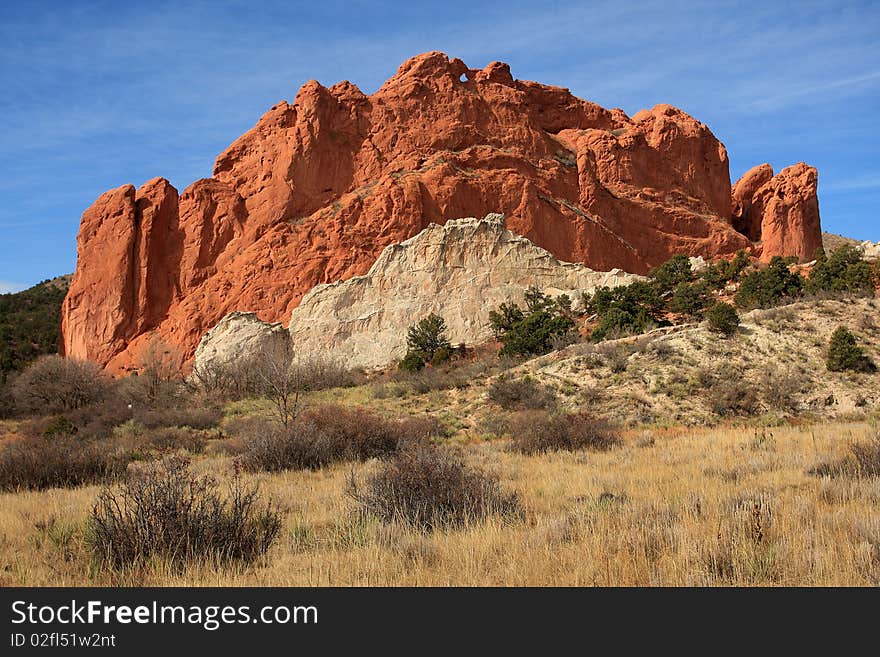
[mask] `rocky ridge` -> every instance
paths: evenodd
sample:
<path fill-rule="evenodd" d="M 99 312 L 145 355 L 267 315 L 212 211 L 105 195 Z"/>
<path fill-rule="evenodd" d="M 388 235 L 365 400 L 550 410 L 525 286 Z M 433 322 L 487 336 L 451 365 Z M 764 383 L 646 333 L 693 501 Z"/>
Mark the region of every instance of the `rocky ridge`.
<path fill-rule="evenodd" d="M 509 228 L 561 259 L 599 270 L 619 269 L 642 274 L 677 253 L 710 258 L 748 249 L 761 256 L 794 255 L 807 260 L 821 238 L 813 168 L 800 164 L 768 177 L 765 168 L 731 188 L 727 152 L 707 126 L 677 108 L 663 104 L 630 116 L 575 97 L 567 89 L 514 79 L 508 66 L 498 61 L 474 70 L 459 60 L 434 51 L 411 58 L 377 92 L 368 96 L 347 80 L 326 88 L 313 80 L 301 87 L 293 103 L 279 102 L 217 158 L 212 177 L 196 181 L 180 193 L 162 177 L 136 188 L 129 184 L 105 193 L 83 214 L 78 239 L 78 265 L 62 312 L 63 353 L 97 361 L 115 373 L 137 368 L 141 351 L 157 337 L 190 360 L 203 334 L 232 310 L 251 311 L 270 323 L 285 320 L 313 286 L 364 274 L 386 246 L 409 239 L 431 223 L 442 224 L 447 217 L 481 216 L 496 210 L 506 214 Z"/>

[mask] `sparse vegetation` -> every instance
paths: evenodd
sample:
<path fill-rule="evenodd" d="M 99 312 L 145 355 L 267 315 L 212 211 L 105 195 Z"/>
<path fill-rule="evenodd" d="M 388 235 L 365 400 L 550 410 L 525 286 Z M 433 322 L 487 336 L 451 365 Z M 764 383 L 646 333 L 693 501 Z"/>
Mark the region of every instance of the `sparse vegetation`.
<path fill-rule="evenodd" d="M 231 584 L 709 584 L 875 584 L 880 581 L 880 563 L 871 550 L 876 532 L 864 522 L 876 504 L 877 450 L 872 426 L 880 401 L 863 372 L 829 375 L 823 366 L 833 328 L 847 323 L 864 357 L 878 349 L 875 300 L 834 290 L 799 303 L 745 315 L 736 340 L 719 340 L 702 326 L 692 325 L 602 344 L 580 343 L 558 355 L 530 361 L 496 358 L 494 348 L 459 350 L 450 362 L 411 372 L 395 370 L 378 373 L 317 376 L 290 374 L 293 412 L 286 427 L 255 366 L 244 395 L 184 383 L 159 348 L 152 377 L 100 381 L 107 389 L 93 400 L 45 415 L 30 410 L 0 424 L 0 530 L 6 538 L 0 560 L 0 584 L 49 584 L 59 581 L 100 585 Z M 193 459 L 181 481 L 212 482 L 209 492 L 231 513 L 234 497 L 226 482 L 252 492 L 255 481 L 278 502 L 272 552 L 263 551 L 254 524 L 243 534 L 215 514 L 200 514 L 189 547 L 151 549 L 141 537 L 110 549 L 93 537 L 91 513 L 101 484 L 121 502 L 124 488 L 146 472 L 161 480 L 169 459 Z M 670 317 L 673 299 L 687 287 L 702 288 L 713 302 L 732 292 L 695 274 L 662 293 L 654 280 L 593 295 L 589 321 L 599 324 L 611 309 L 645 311 L 646 325 L 694 318 L 686 312 Z M 129 511 L 109 521 L 116 538 L 151 524 Z M 211 540 L 213 519 L 230 530 L 227 542 Z M 191 488 L 168 488 L 184 507 Z M 571 331 L 550 341 L 551 350 L 577 335 Z M 254 510 L 269 508 L 256 497 Z"/>

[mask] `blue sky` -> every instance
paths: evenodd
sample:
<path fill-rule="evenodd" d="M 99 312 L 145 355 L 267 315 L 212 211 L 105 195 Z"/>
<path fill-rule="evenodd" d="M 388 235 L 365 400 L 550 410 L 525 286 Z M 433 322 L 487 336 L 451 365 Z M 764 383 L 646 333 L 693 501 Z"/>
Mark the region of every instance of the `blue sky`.
<path fill-rule="evenodd" d="M 820 169 L 820 210 L 825 229 L 862 239 L 880 240 L 880 138 L 880 5 L 876 2 L 567 2 L 544 3 L 490 2 L 257 2 L 85 2 L 47 0 L 37 3 L 1 3 L 0 25 L 0 292 L 14 290 L 75 269 L 75 236 L 81 213 L 103 190 L 163 175 L 179 189 L 210 173 L 215 156 L 280 99 L 292 100 L 301 84 L 313 78 L 328 85 L 347 78 L 371 94 L 404 60 L 416 53 L 440 49 L 476 68 L 496 59 L 510 63 L 514 77 L 567 86 L 577 95 L 630 113 L 667 101 L 707 123 L 728 148 L 734 180 L 754 165 L 767 161 L 777 169 L 804 160 Z"/>

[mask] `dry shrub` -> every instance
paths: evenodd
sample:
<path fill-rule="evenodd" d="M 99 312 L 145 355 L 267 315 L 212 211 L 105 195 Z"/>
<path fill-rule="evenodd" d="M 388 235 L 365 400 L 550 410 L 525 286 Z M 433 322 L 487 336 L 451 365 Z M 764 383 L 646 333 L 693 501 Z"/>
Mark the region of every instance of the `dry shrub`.
<path fill-rule="evenodd" d="M 517 379 L 504 375 L 496 378 L 489 387 L 487 393 L 490 400 L 507 410 L 522 410 L 549 409 L 556 405 L 556 392 L 529 376 Z"/>
<path fill-rule="evenodd" d="M 467 387 L 469 383 L 468 377 L 453 368 L 435 367 L 426 367 L 414 372 L 399 370 L 393 376 L 393 380 L 408 387 L 416 394 L 426 394 L 433 391 Z"/>
<path fill-rule="evenodd" d="M 106 395 L 111 385 L 111 381 L 101 373 L 101 369 L 96 363 L 72 359 L 67 359 L 57 355 L 41 356 L 15 378 L 11 385 L 11 394 L 19 411 L 24 413 L 39 414 L 60 413 L 81 408 L 99 401 Z"/>
<path fill-rule="evenodd" d="M 607 450 L 620 443 L 618 431 L 607 422 L 587 413 L 553 414 L 537 411 L 519 413 L 512 418 L 510 428 L 513 438 L 510 448 L 514 451 L 526 454 L 534 454 L 552 451 L 566 451 L 587 450 L 602 451 Z"/>
<path fill-rule="evenodd" d="M 500 358 L 481 353 L 481 359 L 476 360 L 466 359 L 457 359 L 439 366 L 428 366 L 416 372 L 410 372 L 403 370 L 395 370 L 389 377 L 390 383 L 394 385 L 389 395 L 387 390 L 379 393 L 388 396 L 403 396 L 407 388 L 420 395 L 439 390 L 462 389 L 468 388 L 475 382 L 509 369 L 515 365 L 515 361 L 507 357 Z"/>
<path fill-rule="evenodd" d="M 348 493 L 357 503 L 361 511 L 377 517 L 385 522 L 401 522 L 426 531 L 441 528 L 464 526 L 497 515 L 508 517 L 522 516 L 522 509 L 517 494 L 504 492 L 495 476 L 466 464 L 460 452 L 424 442 L 413 442 L 402 449 L 363 482 L 359 483 L 353 475 L 349 481 Z"/>
<path fill-rule="evenodd" d="M 738 377 L 722 377 L 714 380 L 706 390 L 706 400 L 711 411 L 720 416 L 742 415 L 747 416 L 754 415 L 758 409 L 758 394 L 752 385 Z"/>
<path fill-rule="evenodd" d="M 437 429 L 434 423 L 429 430 L 425 422 L 414 420 L 399 422 L 388 420 L 363 409 L 326 405 L 303 412 L 287 427 L 268 421 L 251 423 L 246 429 L 244 452 L 240 457 L 242 466 L 247 470 L 272 472 L 290 469 L 317 469 L 336 462 L 361 460 L 386 457 L 397 449 L 398 443 L 414 434 L 419 438 Z"/>
<path fill-rule="evenodd" d="M 605 363 L 613 373 L 622 373 L 627 370 L 630 356 L 635 352 L 635 345 L 628 343 L 622 343 L 620 344 L 606 344 L 597 346 L 597 352 L 602 356 Z"/>
<path fill-rule="evenodd" d="M 849 453 L 841 459 L 835 462 L 821 464 L 811 469 L 810 473 L 817 476 L 844 477 L 856 479 L 880 477 L 880 433 L 866 441 L 850 445 Z"/>
<path fill-rule="evenodd" d="M 0 490 L 42 490 L 58 487 L 71 487 L 108 481 L 124 472 L 131 454 L 112 443 L 104 443 L 97 441 L 83 441 L 75 436 L 59 436 L 50 439 L 27 437 L 8 442 L 0 448 Z"/>
<path fill-rule="evenodd" d="M 205 430 L 217 427 L 222 419 L 222 412 L 220 408 L 214 407 L 174 407 L 170 408 L 157 408 L 135 409 L 131 418 L 149 429 L 173 427 L 186 427 L 199 430 Z"/>
<path fill-rule="evenodd" d="M 279 535 L 282 521 L 280 513 L 269 504 L 264 504 L 255 489 L 243 485 L 238 477 L 233 478 L 225 492 L 213 478 L 192 473 L 187 459 L 175 456 L 142 468 L 133 469 L 119 488 L 103 490 L 93 508 L 89 522 L 89 545 L 96 559 L 112 568 L 139 566 L 156 557 L 177 568 L 189 562 L 252 563 L 265 554 Z"/>
<path fill-rule="evenodd" d="M 511 415 L 507 413 L 501 413 L 499 414 L 494 413 L 483 416 L 477 421 L 477 430 L 482 434 L 497 437 L 502 437 L 511 433 Z"/>
<path fill-rule="evenodd" d="M 134 455 L 141 456 L 153 453 L 166 454 L 184 450 L 194 454 L 198 454 L 203 452 L 207 443 L 205 432 L 187 427 L 160 427 L 152 429 L 133 421 L 114 429 L 114 437 L 118 442 L 120 446 L 131 451 Z"/>
<path fill-rule="evenodd" d="M 108 398 L 94 404 L 58 415 L 33 418 L 21 423 L 20 430 L 24 435 L 36 437 L 43 437 L 65 433 L 69 435 L 75 435 L 81 440 L 99 439 L 109 436 L 114 428 L 132 419 L 133 414 L 131 409 L 120 399 Z M 56 431 L 59 426 L 66 426 L 68 430 L 64 432 Z"/>
<path fill-rule="evenodd" d="M 239 400 L 271 394 L 280 373 L 291 381 L 301 390 L 315 391 L 338 387 L 350 387 L 363 382 L 363 374 L 349 369 L 337 360 L 321 355 L 300 357 L 295 355 L 292 349 L 271 350 L 225 363 L 202 364 L 194 368 L 188 379 L 189 385 L 194 389 L 207 394 L 211 397 L 224 400 Z"/>
<path fill-rule="evenodd" d="M 803 388 L 803 376 L 790 369 L 782 371 L 768 370 L 763 372 L 760 381 L 760 388 L 763 399 L 768 406 L 781 411 L 792 412 L 797 409 L 797 396 Z"/>
<path fill-rule="evenodd" d="M 397 430 L 403 439 L 412 440 L 430 440 L 440 438 L 448 437 L 449 431 L 439 419 L 435 417 L 427 415 L 421 415 L 417 416 L 410 416 L 400 419 L 398 422 Z"/>

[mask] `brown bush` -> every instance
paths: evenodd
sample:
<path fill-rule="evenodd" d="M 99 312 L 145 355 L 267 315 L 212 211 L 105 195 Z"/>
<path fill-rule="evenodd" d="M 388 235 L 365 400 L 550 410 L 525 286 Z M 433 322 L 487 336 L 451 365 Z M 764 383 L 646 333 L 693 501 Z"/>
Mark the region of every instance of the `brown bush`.
<path fill-rule="evenodd" d="M 348 387 L 361 384 L 364 374 L 346 368 L 342 363 L 322 355 L 303 357 L 295 357 L 293 349 L 280 348 L 226 363 L 213 363 L 195 367 L 188 380 L 191 387 L 199 392 L 208 393 L 211 397 L 224 400 L 236 400 L 277 394 L 278 382 L 287 383 L 302 391 L 315 391 L 338 387 Z"/>
<path fill-rule="evenodd" d="M 61 433 L 52 429 L 66 424 L 70 430 L 65 433 L 75 435 L 81 440 L 102 439 L 111 435 L 113 428 L 131 420 L 133 416 L 133 411 L 124 400 L 114 397 L 108 397 L 94 404 L 58 415 L 34 418 L 24 422 L 20 426 L 20 430 L 23 434 L 36 437 L 41 437 Z"/>
<path fill-rule="evenodd" d="M 866 441 L 852 444 L 849 452 L 845 457 L 835 462 L 821 464 L 811 469 L 810 473 L 819 476 L 862 478 L 880 477 L 880 433 Z"/>
<path fill-rule="evenodd" d="M 505 375 L 501 375 L 494 380 L 488 388 L 488 398 L 506 410 L 521 410 L 550 409 L 556 405 L 556 394 L 554 390 L 540 383 L 533 378 L 528 376 L 519 379 L 515 379 Z"/>
<path fill-rule="evenodd" d="M 510 448 L 515 451 L 526 454 L 533 454 L 554 451 L 592 450 L 597 451 L 607 450 L 620 443 L 618 431 L 605 421 L 586 413 L 559 414 L 553 415 L 543 412 L 533 411 L 516 414 L 511 420 L 510 430 L 513 437 Z"/>
<path fill-rule="evenodd" d="M 142 439 L 138 443 L 137 448 L 158 452 L 163 454 L 174 453 L 180 450 L 184 450 L 193 454 L 198 454 L 203 452 L 207 443 L 206 435 L 201 431 L 187 427 L 162 427 L 157 429 L 145 430 Z"/>
<path fill-rule="evenodd" d="M 180 457 L 170 457 L 162 461 L 133 471 L 120 487 L 103 490 L 93 508 L 89 523 L 89 545 L 96 558 L 112 568 L 135 567 L 154 558 L 159 558 L 176 567 L 195 561 L 208 561 L 223 564 L 231 562 L 251 563 L 266 554 L 281 532 L 281 515 L 269 504 L 263 504 L 255 488 L 246 488 L 236 476 L 224 493 L 214 478 L 197 476 L 190 471 L 188 459 Z"/>
<path fill-rule="evenodd" d="M 222 419 L 222 412 L 220 408 L 214 407 L 185 407 L 178 407 L 157 409 L 153 408 L 135 409 L 132 414 L 132 419 L 148 428 L 183 427 L 188 427 L 192 429 L 205 430 L 217 427 Z"/>
<path fill-rule="evenodd" d="M 413 442 L 403 448 L 361 484 L 353 477 L 349 480 L 348 493 L 357 503 L 361 511 L 375 516 L 385 522 L 403 522 L 426 531 L 446 527 L 458 527 L 483 520 L 493 515 L 521 517 L 523 512 L 517 494 L 503 492 L 496 477 L 467 465 L 459 452 L 424 442 Z"/>
<path fill-rule="evenodd" d="M 769 370 L 762 373 L 759 386 L 765 403 L 771 408 L 787 412 L 794 412 L 797 408 L 797 396 L 803 388 L 804 376 L 790 369 L 785 371 Z"/>
<path fill-rule="evenodd" d="M 740 378 L 724 378 L 714 380 L 705 393 L 710 410 L 714 413 L 721 416 L 738 415 L 750 416 L 755 414 L 758 409 L 758 396 L 753 386 Z"/>
<path fill-rule="evenodd" d="M 435 417 L 427 415 L 422 415 L 418 416 L 410 416 L 400 419 L 398 422 L 397 430 L 400 436 L 400 440 L 428 440 L 447 437 L 449 435 L 449 431 L 439 419 Z"/>
<path fill-rule="evenodd" d="M 82 440 L 74 436 L 57 436 L 50 439 L 27 437 L 5 443 L 0 449 L 0 490 L 41 490 L 59 487 L 71 487 L 108 481 L 124 472 L 131 455 L 116 444 Z"/>
<path fill-rule="evenodd" d="M 107 393 L 111 384 L 110 380 L 102 374 L 99 366 L 95 363 L 52 355 L 40 357 L 15 378 L 11 387 L 12 396 L 19 411 L 25 413 L 53 414 L 78 409 L 101 400 Z"/>
<path fill-rule="evenodd" d="M 246 428 L 250 435 L 245 436 L 245 447 L 240 459 L 243 467 L 252 471 L 277 471 L 289 469 L 317 469 L 336 462 L 362 460 L 385 457 L 394 452 L 402 440 L 422 437 L 436 430 L 436 424 L 427 430 L 425 422 L 413 420 L 399 422 L 388 420 L 362 409 L 329 405 L 303 411 L 288 427 L 271 422 L 255 423 Z"/>

